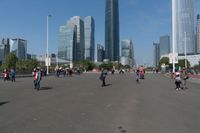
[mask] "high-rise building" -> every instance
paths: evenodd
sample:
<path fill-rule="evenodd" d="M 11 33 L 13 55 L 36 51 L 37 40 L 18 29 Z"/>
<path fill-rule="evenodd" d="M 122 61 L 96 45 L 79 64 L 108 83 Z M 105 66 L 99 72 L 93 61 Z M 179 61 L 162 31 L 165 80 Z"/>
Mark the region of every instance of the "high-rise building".
<path fill-rule="evenodd" d="M 102 45 L 98 44 L 97 45 L 97 62 L 102 62 L 104 60 L 105 52 L 104 47 Z"/>
<path fill-rule="evenodd" d="M 154 61 L 154 65 L 156 68 L 159 64 L 160 56 L 160 44 L 158 43 L 153 43 L 154 49 L 153 47 Z"/>
<path fill-rule="evenodd" d="M 72 17 L 68 22 L 68 26 L 69 25 L 73 27 L 73 26 L 75 27 L 76 25 L 76 33 L 75 31 L 76 35 L 74 36 L 76 36 L 75 51 L 74 49 L 75 53 L 75 59 L 76 61 L 80 61 L 84 60 L 85 44 L 84 46 L 85 41 L 84 40 L 84 23 L 82 19 L 78 16 L 76 16 Z"/>
<path fill-rule="evenodd" d="M 119 60 L 119 7 L 118 0 L 105 0 L 106 4 L 105 13 L 105 58 L 110 60 L 111 61 L 115 61 Z"/>
<path fill-rule="evenodd" d="M 133 66 L 134 64 L 134 51 L 133 44 L 131 40 L 122 40 L 121 43 L 121 64 L 124 65 L 128 65 Z"/>
<path fill-rule="evenodd" d="M 0 45 L 0 63 L 1 65 L 4 61 L 6 57 L 10 52 L 10 39 L 8 38 L 3 38 Z"/>
<path fill-rule="evenodd" d="M 174 52 L 178 53 L 180 55 L 184 55 L 185 53 L 185 45 L 186 43 L 186 48 L 187 54 L 194 54 L 195 52 L 195 42 L 194 23 L 194 0 L 172 0 L 172 28 L 173 40 Z"/>
<path fill-rule="evenodd" d="M 84 30 L 85 34 L 84 32 L 85 38 L 85 60 L 94 61 L 95 44 L 95 34 L 94 36 L 95 28 L 95 23 L 93 17 L 89 16 L 87 17 L 85 17 L 84 22 Z"/>
<path fill-rule="evenodd" d="M 18 38 L 16 39 L 10 39 L 10 52 L 15 54 L 16 56 L 19 60 L 23 60 L 27 59 L 27 41 L 23 39 Z"/>
<path fill-rule="evenodd" d="M 200 14 L 197 15 L 197 19 L 196 32 L 196 53 L 199 54 L 200 54 Z"/>
<path fill-rule="evenodd" d="M 80 61 L 84 60 L 85 47 L 84 44 L 84 23 L 79 16 L 74 16 L 69 21 L 68 20 L 66 25 L 60 26 L 59 35 L 59 43 L 58 54 L 58 58 L 64 60 L 71 62 L 72 61 Z"/>
<path fill-rule="evenodd" d="M 65 62 L 69 62 L 76 61 L 76 50 L 75 52 L 76 44 L 77 36 L 76 32 L 77 30 L 76 26 L 75 26 L 72 24 L 68 22 L 66 25 L 62 26 L 60 26 L 59 33 L 59 41 L 58 54 L 58 58 L 67 61 Z"/>
<path fill-rule="evenodd" d="M 170 53 L 170 38 L 167 34 L 166 36 L 161 36 L 160 39 L 160 56 L 166 55 Z"/>

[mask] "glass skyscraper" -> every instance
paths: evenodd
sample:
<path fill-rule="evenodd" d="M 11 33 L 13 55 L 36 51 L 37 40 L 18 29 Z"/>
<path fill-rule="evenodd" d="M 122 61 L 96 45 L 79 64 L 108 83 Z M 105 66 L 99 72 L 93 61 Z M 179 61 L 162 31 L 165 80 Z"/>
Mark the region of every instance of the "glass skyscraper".
<path fill-rule="evenodd" d="M 121 45 L 121 61 L 122 65 L 128 65 L 133 66 L 134 64 L 134 51 L 133 44 L 131 40 L 122 40 Z"/>
<path fill-rule="evenodd" d="M 60 26 L 59 35 L 59 43 L 58 54 L 58 58 L 67 61 L 65 62 L 75 61 L 76 59 L 75 51 L 76 39 L 76 26 L 72 25 L 71 25 L 69 23 L 67 24 L 68 25 Z"/>
<path fill-rule="evenodd" d="M 105 54 L 105 51 L 103 46 L 99 44 L 97 44 L 97 60 L 98 62 L 102 62 L 104 58 Z"/>
<path fill-rule="evenodd" d="M 82 19 L 78 16 L 75 16 L 71 18 L 68 22 L 68 24 L 72 26 L 76 26 L 76 33 L 75 31 L 76 35 L 75 34 L 76 38 L 76 43 L 74 48 L 75 56 L 75 61 L 80 61 L 84 60 L 85 45 L 83 44 L 85 43 L 84 38 L 84 23 Z"/>
<path fill-rule="evenodd" d="M 94 34 L 95 30 L 95 25 L 93 17 L 89 16 L 87 17 L 85 17 L 84 22 L 85 42 L 85 60 L 94 61 L 95 42 L 95 38 Z"/>
<path fill-rule="evenodd" d="M 79 61 L 84 60 L 84 27 L 84 23 L 79 16 L 74 16 L 68 21 L 66 25 L 60 27 L 59 34 L 59 43 L 58 54 L 58 58 L 68 61 Z"/>
<path fill-rule="evenodd" d="M 19 60 L 23 60 L 27 59 L 27 41 L 19 38 L 15 39 L 10 39 L 10 52 L 15 54 L 16 56 Z"/>
<path fill-rule="evenodd" d="M 196 35 L 196 53 L 199 54 L 200 54 L 200 14 L 198 14 L 197 17 L 197 22 Z"/>
<path fill-rule="evenodd" d="M 194 0 L 172 0 L 172 14 L 173 36 L 173 40 L 174 52 L 178 53 L 180 55 L 184 55 L 185 53 L 185 44 L 186 42 L 186 46 L 187 54 L 194 54 L 195 52 L 195 42 L 194 23 Z"/>
<path fill-rule="evenodd" d="M 105 0 L 106 4 L 105 13 L 105 58 L 110 60 L 111 61 L 115 61 L 119 60 L 119 9 L 118 0 Z"/>
<path fill-rule="evenodd" d="M 153 48 L 154 60 L 154 65 L 156 68 L 159 64 L 160 56 L 160 44 L 158 43 L 153 43 L 154 49 Z"/>
<path fill-rule="evenodd" d="M 166 55 L 170 53 L 170 37 L 166 35 L 167 36 L 161 36 L 160 39 L 160 56 Z"/>

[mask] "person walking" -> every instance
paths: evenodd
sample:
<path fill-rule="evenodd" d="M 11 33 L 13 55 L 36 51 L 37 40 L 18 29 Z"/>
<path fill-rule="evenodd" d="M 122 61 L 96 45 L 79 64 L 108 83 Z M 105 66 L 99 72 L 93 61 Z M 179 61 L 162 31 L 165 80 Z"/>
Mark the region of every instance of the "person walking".
<path fill-rule="evenodd" d="M 181 88 L 181 85 L 180 87 L 181 83 L 181 79 L 180 74 L 178 71 L 176 74 L 175 81 L 176 89 L 178 92 Z"/>
<path fill-rule="evenodd" d="M 186 84 L 186 80 L 189 78 L 188 73 L 186 68 L 184 68 L 182 69 L 181 78 L 183 82 L 182 83 L 182 89 L 187 89 Z"/>
<path fill-rule="evenodd" d="M 35 68 L 33 73 L 34 79 L 34 83 L 35 89 L 39 91 L 40 87 L 41 76 L 41 72 L 39 68 L 36 69 Z"/>
<path fill-rule="evenodd" d="M 103 69 L 100 76 L 100 80 L 102 81 L 102 87 L 106 86 L 105 80 L 108 72 L 106 69 Z"/>
<path fill-rule="evenodd" d="M 14 82 L 15 82 L 15 76 L 16 74 L 15 69 L 11 69 L 10 73 L 11 71 L 11 81 Z"/>
<path fill-rule="evenodd" d="M 139 69 L 137 69 L 136 72 L 136 82 L 139 83 L 139 81 L 140 75 L 139 77 L 140 73 Z"/>

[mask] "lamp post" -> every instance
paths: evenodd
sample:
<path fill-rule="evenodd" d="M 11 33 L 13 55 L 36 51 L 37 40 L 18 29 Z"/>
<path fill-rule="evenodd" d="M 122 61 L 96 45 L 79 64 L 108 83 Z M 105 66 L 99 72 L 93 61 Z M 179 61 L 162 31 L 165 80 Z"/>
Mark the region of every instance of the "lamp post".
<path fill-rule="evenodd" d="M 187 38 L 186 33 L 185 31 L 185 68 L 187 68 L 187 50 L 186 46 L 187 42 L 186 43 L 187 39 L 186 36 Z"/>
<path fill-rule="evenodd" d="M 51 15 L 47 15 L 47 49 L 46 53 L 47 51 L 46 55 L 46 59 L 47 73 L 48 76 L 49 72 L 49 55 L 48 46 L 49 36 L 49 32 L 48 34 L 49 30 L 49 18 L 53 16 Z"/>

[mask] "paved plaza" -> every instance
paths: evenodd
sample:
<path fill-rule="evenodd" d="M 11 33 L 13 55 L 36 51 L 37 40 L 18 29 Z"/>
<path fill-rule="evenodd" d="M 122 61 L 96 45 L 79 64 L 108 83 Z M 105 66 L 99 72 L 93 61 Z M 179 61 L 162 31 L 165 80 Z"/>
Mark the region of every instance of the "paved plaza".
<path fill-rule="evenodd" d="M 200 133 L 200 84 L 196 83 L 188 83 L 188 90 L 176 91 L 173 80 L 161 74 L 147 74 L 145 80 L 141 80 L 139 84 L 135 82 L 134 74 L 127 74 L 121 75 L 117 74 L 113 75 L 109 75 L 106 80 L 107 82 L 107 87 L 101 87 L 101 83 L 99 79 L 99 74 L 88 73 L 79 76 L 75 74 L 73 77 L 59 78 L 52 76 L 43 78 L 41 84 L 41 90 L 37 91 L 33 89 L 33 78 L 22 78 L 16 79 L 16 83 L 0 81 L 0 133 Z"/>

